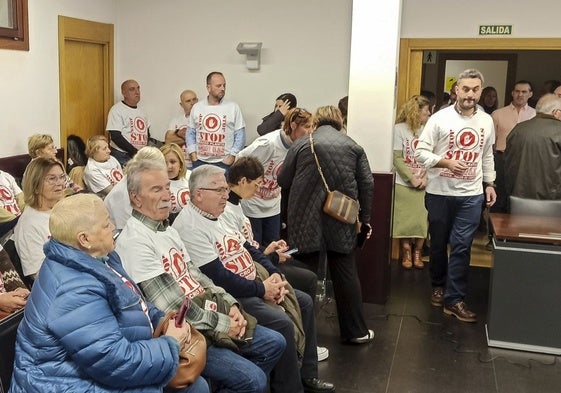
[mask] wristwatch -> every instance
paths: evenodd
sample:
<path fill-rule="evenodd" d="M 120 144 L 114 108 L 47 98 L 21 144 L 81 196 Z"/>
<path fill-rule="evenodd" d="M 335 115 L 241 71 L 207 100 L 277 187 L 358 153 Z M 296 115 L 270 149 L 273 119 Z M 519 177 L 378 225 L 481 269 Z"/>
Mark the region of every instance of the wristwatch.
<path fill-rule="evenodd" d="M 484 183 L 485 187 L 491 187 L 496 188 L 496 184 L 493 182 L 489 183 Z"/>

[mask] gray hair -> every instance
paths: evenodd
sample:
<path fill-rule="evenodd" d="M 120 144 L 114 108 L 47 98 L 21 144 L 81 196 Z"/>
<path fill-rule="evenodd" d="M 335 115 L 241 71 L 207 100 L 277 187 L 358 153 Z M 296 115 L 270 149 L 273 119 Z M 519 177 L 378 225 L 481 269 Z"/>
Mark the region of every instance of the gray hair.
<path fill-rule="evenodd" d="M 159 160 L 145 159 L 140 159 L 136 160 L 131 160 L 127 165 L 127 189 L 129 193 L 133 192 L 137 194 L 140 192 L 141 176 L 144 172 L 152 170 L 161 171 L 165 173 L 167 178 L 167 169 L 165 163 Z"/>
<path fill-rule="evenodd" d="M 206 186 L 209 177 L 220 174 L 223 175 L 225 174 L 225 170 L 217 166 L 205 164 L 198 167 L 194 169 L 191 173 L 189 180 L 189 188 L 192 193 L 195 190 Z"/>
<path fill-rule="evenodd" d="M 458 78 L 458 82 L 463 79 L 481 79 L 481 83 L 483 86 L 484 80 L 482 73 L 479 70 L 475 69 L 467 69 L 465 70 L 459 74 Z"/>
<path fill-rule="evenodd" d="M 551 115 L 555 110 L 561 110 L 561 99 L 555 94 L 544 94 L 538 101 L 535 108 L 537 113 L 547 114 Z"/>
<path fill-rule="evenodd" d="M 135 155 L 127 164 L 124 168 L 124 174 L 128 174 L 128 168 L 131 163 L 140 160 L 148 160 L 161 161 L 165 164 L 165 158 L 163 154 L 158 147 L 151 146 L 145 146 L 139 150 Z"/>

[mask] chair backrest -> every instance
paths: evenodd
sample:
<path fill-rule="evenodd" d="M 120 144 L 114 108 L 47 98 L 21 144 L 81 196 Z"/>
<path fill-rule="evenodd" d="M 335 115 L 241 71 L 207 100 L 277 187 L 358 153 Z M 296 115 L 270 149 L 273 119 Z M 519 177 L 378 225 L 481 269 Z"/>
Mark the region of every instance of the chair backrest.
<path fill-rule="evenodd" d="M 513 215 L 529 215 L 540 216 L 561 217 L 561 200 L 540 200 L 523 198 L 514 196 L 510 196 L 509 200 L 510 204 L 510 213 Z"/>
<path fill-rule="evenodd" d="M 24 309 L 21 309 L 5 318 L 0 321 L 0 348 L 2 348 L 2 353 L 0 359 L 0 378 L 2 387 L 7 391 L 9 390 L 10 382 L 12 377 L 15 355 L 15 345 L 18 326 L 23 318 L 24 313 Z"/>

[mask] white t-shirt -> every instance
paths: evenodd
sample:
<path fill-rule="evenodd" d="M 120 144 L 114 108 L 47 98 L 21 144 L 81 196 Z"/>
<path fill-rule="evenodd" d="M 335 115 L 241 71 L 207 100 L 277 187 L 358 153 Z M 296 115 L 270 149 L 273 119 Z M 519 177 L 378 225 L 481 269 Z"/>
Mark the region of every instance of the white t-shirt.
<path fill-rule="evenodd" d="M 426 171 L 425 167 L 417 162 L 414 155 L 416 147 L 418 143 L 418 138 L 411 133 L 409 126 L 405 123 L 399 123 L 394 126 L 394 140 L 393 149 L 394 151 L 401 150 L 403 155 L 406 166 L 413 175 L 420 178 L 424 177 Z M 396 177 L 395 182 L 403 186 L 412 187 L 410 183 L 403 180 L 396 170 Z M 419 131 L 416 135 L 420 135 Z"/>
<path fill-rule="evenodd" d="M 236 205 L 228 201 L 226 207 L 224 211 L 221 215 L 219 219 L 232 230 L 240 232 L 243 236 L 250 244 L 256 248 L 259 248 L 259 243 L 254 240 L 252 228 L 250 220 L 245 215 L 240 204 Z"/>
<path fill-rule="evenodd" d="M 9 212 L 13 214 L 17 217 L 21 215 L 21 212 L 16 200 L 16 196 L 23 192 L 22 191 L 16 182 L 13 176 L 6 172 L 0 170 L 0 206 L 4 208 Z"/>
<path fill-rule="evenodd" d="M 104 162 L 98 162 L 92 158 L 88 158 L 88 161 L 84 171 L 84 183 L 91 192 L 97 193 L 110 186 L 114 186 L 124 177 L 121 165 L 114 156 L 110 156 L 108 160 Z"/>
<path fill-rule="evenodd" d="M 39 211 L 27 205 L 14 229 L 14 240 L 17 252 L 20 258 L 24 275 L 27 276 L 37 273 L 41 266 L 45 257 L 43 250 L 43 245 L 49 240 L 50 236 L 49 225 L 50 211 Z"/>
<path fill-rule="evenodd" d="M 218 105 L 208 105 L 208 98 L 198 102 L 192 107 L 188 123 L 188 127 L 196 130 L 196 139 L 197 143 L 196 147 L 192 146 L 188 146 L 188 152 L 196 152 L 199 160 L 210 163 L 216 163 L 221 161 L 227 156 L 231 154 L 235 155 L 239 152 L 232 152 L 235 131 L 245 127 L 245 123 L 239 106 L 235 103 L 223 99 Z"/>
<path fill-rule="evenodd" d="M 187 262 L 190 258 L 177 231 L 171 227 L 167 227 L 165 231 L 153 231 L 136 218 L 131 216 L 117 239 L 115 249 L 121 258 L 123 267 L 135 282 L 139 283 L 155 277 L 166 272 L 172 276 L 180 286 L 185 295 L 192 298 L 204 293 L 204 289 L 198 281 L 191 276 L 187 267 Z"/>
<path fill-rule="evenodd" d="M 189 182 L 189 178 L 191 173 L 188 169 L 186 176 L 180 179 L 170 181 L 170 191 L 171 195 L 170 206 L 170 213 L 178 213 L 189 203 L 190 199 Z"/>
<path fill-rule="evenodd" d="M 131 217 L 132 209 L 130 202 L 127 186 L 127 179 L 125 174 L 122 180 L 117 183 L 106 196 L 104 200 L 104 204 L 110 216 L 110 219 L 117 229 L 123 229 L 128 219 Z"/>
<path fill-rule="evenodd" d="M 455 106 L 450 106 L 437 112 L 429 118 L 419 138 L 415 154 L 416 160 L 427 168 L 428 177 L 426 192 L 437 195 L 460 196 L 469 196 L 483 194 L 482 182 L 493 182 L 495 178 L 494 161 L 492 147 L 495 141 L 493 120 L 490 115 L 480 110 L 476 111 L 472 116 L 463 116 L 456 111 Z M 448 168 L 436 168 L 435 165 L 443 158 L 460 160 L 468 166 L 467 170 L 460 176 L 454 175 Z"/>
<path fill-rule="evenodd" d="M 237 157 L 251 156 L 260 161 L 264 168 L 264 175 L 262 185 L 253 198 L 241 202 L 242 208 L 246 216 L 254 218 L 261 218 L 274 216 L 280 214 L 281 208 L 281 189 L 277 182 L 277 177 L 290 146 L 282 139 L 281 134 L 282 130 L 277 130 L 264 135 L 256 139 L 248 146 L 239 153 Z"/>
<path fill-rule="evenodd" d="M 175 220 L 172 226 L 178 231 L 185 246 L 189 251 L 193 262 L 197 267 L 201 267 L 218 258 L 219 258 L 225 268 L 233 273 L 250 280 L 254 280 L 256 276 L 256 268 L 250 253 L 243 246 L 246 240 L 244 236 L 238 231 L 234 231 L 222 220 L 212 220 L 205 217 L 194 209 L 193 204 L 189 204 L 178 216 Z"/>
<path fill-rule="evenodd" d="M 125 139 L 133 146 L 137 149 L 147 146 L 148 142 L 148 130 L 150 126 L 149 122 L 146 116 L 139 107 L 133 108 L 120 101 L 111 108 L 109 114 L 106 129 L 108 131 L 120 131 Z M 112 140 L 111 147 L 123 152 Z"/>
<path fill-rule="evenodd" d="M 171 120 L 168 127 L 168 130 L 183 131 L 185 136 L 187 132 L 188 122 L 188 117 L 184 114 L 176 117 Z M 192 162 L 191 162 L 189 154 L 187 150 L 187 142 L 185 139 L 185 143 L 181 146 L 184 153 L 185 158 L 187 167 L 192 167 Z"/>

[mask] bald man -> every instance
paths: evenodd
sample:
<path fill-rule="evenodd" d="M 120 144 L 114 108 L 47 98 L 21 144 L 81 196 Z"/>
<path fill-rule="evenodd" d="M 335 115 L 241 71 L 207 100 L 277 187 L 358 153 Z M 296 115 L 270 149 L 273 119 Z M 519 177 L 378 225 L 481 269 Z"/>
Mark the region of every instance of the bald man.
<path fill-rule="evenodd" d="M 184 90 L 180 95 L 180 100 L 179 104 L 185 113 L 176 117 L 171 120 L 169 124 L 168 129 L 165 135 L 165 144 L 173 143 L 177 144 L 185 149 L 186 143 L 185 138 L 187 127 L 187 121 L 191 112 L 193 105 L 198 102 L 197 94 L 191 90 Z"/>
<path fill-rule="evenodd" d="M 134 80 L 125 80 L 121 86 L 121 91 L 123 96 L 123 100 L 117 103 L 110 109 L 106 129 L 110 136 L 111 142 L 111 154 L 119 161 L 121 165 L 125 165 L 136 153 L 141 148 L 147 146 L 150 135 L 149 130 L 149 123 L 147 117 L 138 106 L 140 99 L 140 85 Z"/>

